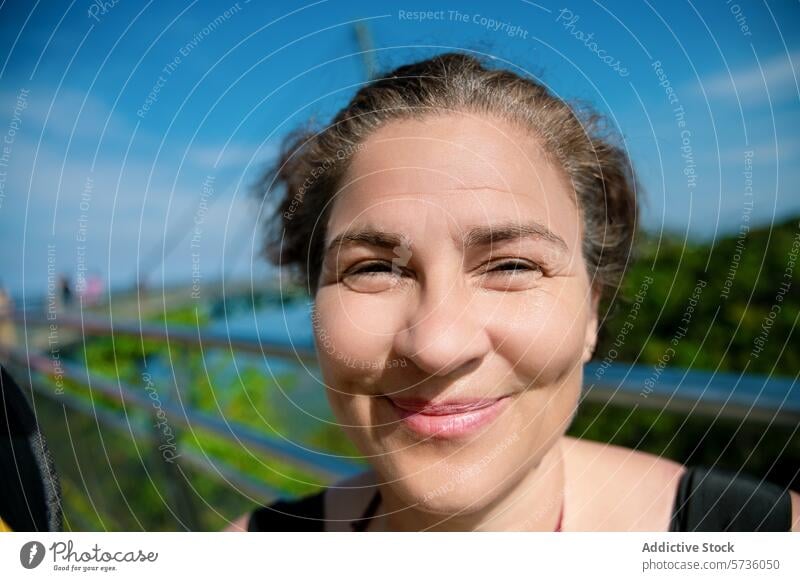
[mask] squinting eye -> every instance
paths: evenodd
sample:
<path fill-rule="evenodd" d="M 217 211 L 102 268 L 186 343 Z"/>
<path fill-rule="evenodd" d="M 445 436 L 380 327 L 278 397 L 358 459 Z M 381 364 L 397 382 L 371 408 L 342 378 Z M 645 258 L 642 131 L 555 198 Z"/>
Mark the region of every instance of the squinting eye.
<path fill-rule="evenodd" d="M 356 292 L 371 293 L 382 292 L 396 288 L 407 281 L 407 274 L 405 270 L 385 261 L 377 261 L 357 265 L 341 275 L 341 280 L 347 287 Z"/>
<path fill-rule="evenodd" d="M 375 276 L 383 274 L 392 274 L 392 265 L 384 262 L 373 262 L 362 266 L 351 272 L 345 273 L 345 276 L 353 276 L 358 275 L 371 276 Z"/>
<path fill-rule="evenodd" d="M 541 273 L 541 268 L 537 265 L 530 263 L 519 261 L 508 261 L 498 265 L 498 267 L 487 270 L 487 273 L 498 273 L 502 275 L 512 275 L 530 272 L 535 273 Z"/>

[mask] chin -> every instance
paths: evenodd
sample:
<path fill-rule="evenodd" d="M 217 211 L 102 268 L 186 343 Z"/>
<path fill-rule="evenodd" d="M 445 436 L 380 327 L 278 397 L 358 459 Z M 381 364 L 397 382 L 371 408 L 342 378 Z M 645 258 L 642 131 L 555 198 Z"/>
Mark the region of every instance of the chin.
<path fill-rule="evenodd" d="M 406 485 L 401 485 L 405 490 L 396 490 L 398 495 L 405 495 L 406 500 L 415 502 L 418 508 L 427 512 L 444 516 L 455 515 L 465 515 L 482 510 L 493 503 L 502 493 L 503 489 L 500 482 L 494 482 L 494 479 L 478 475 L 461 478 L 448 477 L 427 479 L 421 486 L 413 483 Z"/>
<path fill-rule="evenodd" d="M 395 431 L 384 439 L 381 451 L 369 458 L 373 468 L 404 504 L 428 512 L 445 516 L 458 514 L 463 515 L 482 510 L 504 495 L 526 471 L 519 466 L 536 460 L 529 457 L 524 431 L 507 429 L 516 423 L 508 417 L 505 422 L 499 423 L 470 442 L 432 441 L 421 442 L 401 436 Z"/>
<path fill-rule="evenodd" d="M 343 396 L 341 392 L 329 395 L 333 409 L 342 422 L 345 431 L 379 476 L 404 505 L 438 515 L 465 515 L 485 509 L 507 494 L 537 464 L 562 432 L 559 419 L 569 414 L 574 405 L 572 389 L 557 390 L 559 405 L 554 405 L 550 390 L 528 391 L 510 399 L 505 410 L 471 434 L 448 437 L 426 437 L 398 420 L 392 407 L 384 398 Z M 545 408 L 552 412 L 545 417 L 538 412 Z"/>

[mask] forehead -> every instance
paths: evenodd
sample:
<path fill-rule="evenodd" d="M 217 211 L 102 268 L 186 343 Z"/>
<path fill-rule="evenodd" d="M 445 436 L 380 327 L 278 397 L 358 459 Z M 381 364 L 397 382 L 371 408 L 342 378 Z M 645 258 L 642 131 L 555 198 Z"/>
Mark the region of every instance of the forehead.
<path fill-rule="evenodd" d="M 329 236 L 335 235 L 337 229 L 352 229 L 361 221 L 373 221 L 380 214 L 380 222 L 400 227 L 410 216 L 402 210 L 417 207 L 410 212 L 429 212 L 432 205 L 444 207 L 450 217 L 468 222 L 518 219 L 522 221 L 531 218 L 543 223 L 569 242 L 580 235 L 579 216 L 570 182 L 554 163 L 549 161 L 535 137 L 502 120 L 482 115 L 455 114 L 390 122 L 370 135 L 352 159 L 332 209 Z"/>

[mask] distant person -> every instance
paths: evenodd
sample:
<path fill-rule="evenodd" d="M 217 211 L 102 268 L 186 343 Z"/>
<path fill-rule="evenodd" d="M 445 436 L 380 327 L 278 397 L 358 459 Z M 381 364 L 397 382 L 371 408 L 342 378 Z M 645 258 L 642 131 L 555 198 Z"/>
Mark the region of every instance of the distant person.
<path fill-rule="evenodd" d="M 245 515 L 231 529 L 259 531 L 429 531 L 800 531 L 800 495 L 766 481 L 697 465 L 689 466 L 642 451 L 566 436 L 581 397 L 584 365 L 592 359 L 598 332 L 600 299 L 617 293 L 631 253 L 638 215 L 635 179 L 627 153 L 606 136 L 602 117 L 580 114 L 534 79 L 496 68 L 468 54 L 450 53 L 401 67 L 365 85 L 325 130 L 291 135 L 260 191 L 280 196 L 265 249 L 275 264 L 292 268 L 313 296 L 315 341 L 324 386 L 336 418 L 372 469 L 298 500 L 285 499 Z"/>
<path fill-rule="evenodd" d="M 69 277 L 63 274 L 59 276 L 58 285 L 59 289 L 62 308 L 69 308 L 72 302 L 73 294 Z"/>
<path fill-rule="evenodd" d="M 96 273 L 90 273 L 86 280 L 84 292 L 83 294 L 84 304 L 88 306 L 95 305 L 101 301 L 104 288 L 102 277 Z"/>

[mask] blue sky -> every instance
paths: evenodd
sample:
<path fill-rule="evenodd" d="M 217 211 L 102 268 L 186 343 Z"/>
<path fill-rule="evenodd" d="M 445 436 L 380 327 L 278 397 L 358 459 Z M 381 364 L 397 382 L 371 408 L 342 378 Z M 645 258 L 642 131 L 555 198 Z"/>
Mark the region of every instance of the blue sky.
<path fill-rule="evenodd" d="M 761 225 L 800 214 L 800 91 L 798 83 L 800 4 L 793 2 L 585 2 L 537 3 L 519 0 L 492 2 L 268 2 L 140 3 L 120 0 L 115 4 L 84 1 L 68 3 L 3 2 L 0 8 L 0 129 L 5 165 L 0 165 L 0 280 L 16 294 L 42 295 L 50 272 L 99 272 L 115 286 L 130 286 L 139 276 L 151 281 L 212 280 L 224 273 L 237 278 L 263 274 L 266 268 L 253 253 L 258 207 L 247 192 L 260 168 L 276 153 L 282 135 L 311 117 L 324 124 L 367 78 L 354 29 L 356 21 L 369 26 L 377 67 L 383 69 L 449 50 L 468 50 L 496 57 L 498 64 L 531 73 L 563 98 L 584 100 L 606 114 L 623 137 L 643 186 L 644 223 L 647 229 L 709 239 L 738 230 L 745 219 Z M 746 161 L 752 160 L 752 199 L 746 196 Z M 412 13 L 423 10 L 437 12 L 424 20 Z M 752 213 L 745 216 L 746 201 L 753 200 Z M 666 84 L 675 92 L 670 104 Z"/>

